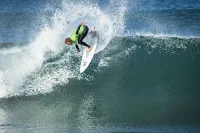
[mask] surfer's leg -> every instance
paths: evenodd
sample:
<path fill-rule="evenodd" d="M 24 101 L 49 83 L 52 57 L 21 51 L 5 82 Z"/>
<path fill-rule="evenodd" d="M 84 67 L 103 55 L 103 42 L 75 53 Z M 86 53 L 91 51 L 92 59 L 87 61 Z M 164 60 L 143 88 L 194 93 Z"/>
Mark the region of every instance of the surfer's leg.
<path fill-rule="evenodd" d="M 89 48 L 90 46 L 84 42 L 83 41 L 84 38 L 86 37 L 89 30 L 90 29 L 86 26 L 85 26 L 82 34 L 78 40 L 78 43 Z"/>

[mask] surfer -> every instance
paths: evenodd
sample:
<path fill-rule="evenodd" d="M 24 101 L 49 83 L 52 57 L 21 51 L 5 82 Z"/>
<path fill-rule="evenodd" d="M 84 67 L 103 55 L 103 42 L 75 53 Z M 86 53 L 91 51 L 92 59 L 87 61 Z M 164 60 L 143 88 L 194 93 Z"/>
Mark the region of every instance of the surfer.
<path fill-rule="evenodd" d="M 87 43 L 83 42 L 83 39 L 86 37 L 89 30 L 88 26 L 82 24 L 84 23 L 80 22 L 80 24 L 77 29 L 74 30 L 71 36 L 71 37 L 66 38 L 64 42 L 65 44 L 70 45 L 74 44 L 78 52 L 80 52 L 80 50 L 78 46 L 78 43 L 89 48 L 88 49 L 87 51 L 91 51 L 91 48 Z"/>

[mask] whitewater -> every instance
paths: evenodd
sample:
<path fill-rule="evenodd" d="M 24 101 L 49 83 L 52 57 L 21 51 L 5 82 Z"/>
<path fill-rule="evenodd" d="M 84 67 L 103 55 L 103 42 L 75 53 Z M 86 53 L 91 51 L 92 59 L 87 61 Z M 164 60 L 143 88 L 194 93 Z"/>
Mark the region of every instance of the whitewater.
<path fill-rule="evenodd" d="M 125 3 L 119 6 L 116 1 L 111 1 L 110 7 L 103 12 L 99 8 L 95 3 L 89 4 L 85 2 L 80 2 L 74 6 L 74 3 L 69 1 L 62 1 L 59 9 L 56 10 L 51 19 L 51 26 L 44 26 L 37 34 L 34 40 L 22 47 L 15 47 L 7 49 L 1 49 L 1 66 L 1 74 L 0 78 L 1 86 L 1 90 L 0 97 L 7 97 L 24 94 L 30 95 L 34 95 L 34 94 L 51 92 L 54 85 L 68 82 L 68 78 L 79 78 L 83 77 L 78 73 L 78 62 L 74 69 L 68 69 L 71 65 L 70 63 L 77 54 L 72 50 L 68 50 L 63 43 L 65 38 L 70 35 L 74 28 L 76 28 L 80 21 L 84 21 L 84 24 L 88 25 L 92 28 L 94 25 L 98 29 L 98 33 L 100 37 L 100 41 L 97 48 L 96 53 L 102 51 L 106 46 L 114 35 L 123 30 L 123 17 L 125 9 Z M 61 59 L 51 63 L 52 64 L 44 64 L 44 62 L 50 58 L 54 58 L 59 55 L 63 51 L 65 51 L 64 55 Z M 43 69 L 51 69 L 48 67 L 55 65 L 59 68 L 54 68 L 48 72 L 41 76 Z M 109 8 L 115 8 L 119 11 L 109 13 Z M 25 83 L 30 81 L 32 78 L 31 84 Z M 81 10 L 77 10 L 77 8 L 81 8 Z M 38 77 L 33 80 L 34 77 Z"/>

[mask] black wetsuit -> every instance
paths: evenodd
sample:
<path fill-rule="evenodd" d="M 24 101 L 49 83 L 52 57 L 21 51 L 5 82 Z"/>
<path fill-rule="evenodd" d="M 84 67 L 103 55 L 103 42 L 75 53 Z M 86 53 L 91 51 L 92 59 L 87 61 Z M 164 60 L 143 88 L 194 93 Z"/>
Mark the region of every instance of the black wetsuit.
<path fill-rule="evenodd" d="M 84 29 L 81 35 L 79 36 L 78 43 L 89 48 L 90 48 L 90 46 L 84 42 L 83 43 L 83 39 L 87 36 L 89 30 L 88 26 L 84 25 L 83 24 L 84 28 Z M 81 25 L 79 25 L 76 31 L 76 33 L 77 35 L 80 29 Z M 80 51 L 80 50 L 78 46 L 79 45 L 75 45 L 77 50 L 78 50 L 79 53 Z"/>

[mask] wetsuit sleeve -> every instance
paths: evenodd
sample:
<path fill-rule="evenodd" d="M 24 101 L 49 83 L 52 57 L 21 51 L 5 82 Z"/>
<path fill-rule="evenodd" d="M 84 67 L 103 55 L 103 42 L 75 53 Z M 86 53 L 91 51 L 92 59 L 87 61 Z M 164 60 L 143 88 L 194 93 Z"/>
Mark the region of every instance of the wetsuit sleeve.
<path fill-rule="evenodd" d="M 79 45 L 75 45 L 76 48 L 79 53 L 80 51 L 80 50 L 78 46 Z"/>
<path fill-rule="evenodd" d="M 76 33 L 77 35 L 80 29 L 81 25 L 79 25 L 76 31 Z"/>

